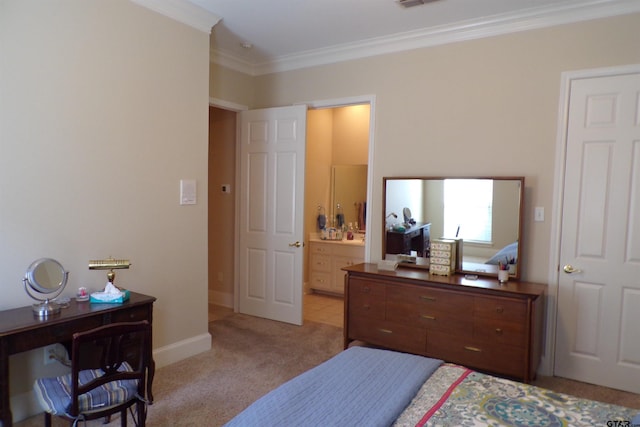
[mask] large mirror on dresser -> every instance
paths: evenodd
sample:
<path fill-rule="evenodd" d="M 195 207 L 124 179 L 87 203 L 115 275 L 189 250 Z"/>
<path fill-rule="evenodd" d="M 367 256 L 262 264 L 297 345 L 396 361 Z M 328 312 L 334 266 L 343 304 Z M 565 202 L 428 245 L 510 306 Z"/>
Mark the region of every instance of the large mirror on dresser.
<path fill-rule="evenodd" d="M 434 239 L 455 239 L 461 255 L 456 272 L 486 276 L 497 276 L 499 268 L 508 269 L 510 277 L 517 279 L 521 276 L 522 235 L 524 192 L 524 177 L 384 177 L 383 182 L 383 259 L 402 261 L 403 266 L 419 268 L 429 268 L 430 242 Z"/>

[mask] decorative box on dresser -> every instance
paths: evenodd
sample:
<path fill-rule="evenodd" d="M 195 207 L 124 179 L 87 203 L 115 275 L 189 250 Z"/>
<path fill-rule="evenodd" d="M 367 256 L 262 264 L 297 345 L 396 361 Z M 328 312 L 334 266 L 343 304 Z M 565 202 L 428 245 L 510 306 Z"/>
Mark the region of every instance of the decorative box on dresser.
<path fill-rule="evenodd" d="M 345 268 L 345 313 L 344 344 L 346 349 L 353 339 L 390 349 L 433 357 L 479 370 L 529 382 L 535 378 L 542 351 L 545 285 L 512 280 L 501 285 L 496 278 L 466 279 L 464 275 L 438 276 L 429 274 L 427 270 L 400 268 L 394 271 L 379 271 L 376 264 L 360 264 Z"/>
<path fill-rule="evenodd" d="M 310 239 L 309 260 L 310 267 L 309 280 L 311 289 L 323 292 L 342 295 L 344 294 L 345 272 L 343 268 L 352 266 L 363 262 L 364 258 L 364 242 L 361 237 L 357 237 L 352 240 L 335 240 L 337 241 L 314 239 Z"/>

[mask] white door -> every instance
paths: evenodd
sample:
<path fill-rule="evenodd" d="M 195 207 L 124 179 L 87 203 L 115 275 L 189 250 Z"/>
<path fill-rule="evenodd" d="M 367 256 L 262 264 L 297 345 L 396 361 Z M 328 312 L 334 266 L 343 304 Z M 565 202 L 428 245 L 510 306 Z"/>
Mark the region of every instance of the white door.
<path fill-rule="evenodd" d="M 240 171 L 238 183 L 240 201 L 239 206 L 238 290 L 238 309 L 242 313 L 295 324 L 302 325 L 303 251 L 303 207 L 306 118 L 306 105 L 245 111 L 240 114 Z"/>
<path fill-rule="evenodd" d="M 571 81 L 568 114 L 565 177 L 562 214 L 555 366 L 555 375 L 633 392 L 640 393 L 640 86 L 640 73 L 624 75 L 577 79 Z"/>

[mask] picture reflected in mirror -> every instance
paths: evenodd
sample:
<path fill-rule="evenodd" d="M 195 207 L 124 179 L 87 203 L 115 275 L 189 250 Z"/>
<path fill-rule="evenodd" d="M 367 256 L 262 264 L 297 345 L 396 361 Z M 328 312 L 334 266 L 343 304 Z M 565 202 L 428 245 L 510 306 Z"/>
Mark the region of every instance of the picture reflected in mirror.
<path fill-rule="evenodd" d="M 400 254 L 410 256 L 412 266 L 419 268 L 429 268 L 428 239 L 460 239 L 461 260 L 456 267 L 456 271 L 497 277 L 499 269 L 508 269 L 511 277 L 519 278 L 521 273 L 518 262 L 521 258 L 522 242 L 522 221 L 524 193 L 524 177 L 389 177 L 383 179 L 383 204 L 384 208 L 383 255 L 384 259 L 397 259 Z M 407 224 L 405 220 L 405 212 L 410 212 L 415 224 Z"/>

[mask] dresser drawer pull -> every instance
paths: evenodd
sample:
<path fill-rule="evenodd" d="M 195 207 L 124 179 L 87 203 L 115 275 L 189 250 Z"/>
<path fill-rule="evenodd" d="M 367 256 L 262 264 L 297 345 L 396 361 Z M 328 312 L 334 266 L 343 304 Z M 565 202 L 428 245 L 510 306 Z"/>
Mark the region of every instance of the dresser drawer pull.
<path fill-rule="evenodd" d="M 422 295 L 419 297 L 423 300 L 430 301 L 436 301 L 436 298 L 434 297 Z"/>
<path fill-rule="evenodd" d="M 503 334 L 503 330 L 501 328 L 497 328 L 496 327 L 495 332 L 497 335 L 501 335 Z"/>
<path fill-rule="evenodd" d="M 476 352 L 482 352 L 482 349 L 475 347 L 469 346 L 465 346 L 464 349 L 469 351 Z"/>
<path fill-rule="evenodd" d="M 365 304 L 364 306 L 363 304 L 363 309 L 368 310 L 372 307 L 371 306 L 367 304 Z"/>
<path fill-rule="evenodd" d="M 424 319 L 431 320 L 436 320 L 436 317 L 434 316 L 426 315 L 422 315 L 420 316 Z"/>
<path fill-rule="evenodd" d="M 371 288 L 367 286 L 364 286 L 362 289 L 363 292 L 365 293 L 369 293 L 371 290 Z"/>
<path fill-rule="evenodd" d="M 392 334 L 393 332 L 392 330 L 386 329 L 381 329 L 383 328 L 379 329 L 379 332 L 387 334 Z"/>
<path fill-rule="evenodd" d="M 496 312 L 501 314 L 502 313 L 504 312 L 504 308 L 502 307 L 497 307 L 496 310 Z"/>

